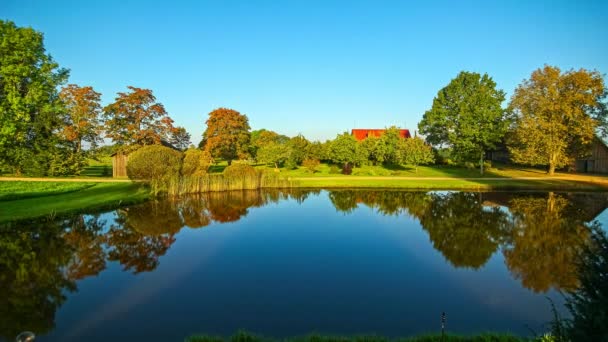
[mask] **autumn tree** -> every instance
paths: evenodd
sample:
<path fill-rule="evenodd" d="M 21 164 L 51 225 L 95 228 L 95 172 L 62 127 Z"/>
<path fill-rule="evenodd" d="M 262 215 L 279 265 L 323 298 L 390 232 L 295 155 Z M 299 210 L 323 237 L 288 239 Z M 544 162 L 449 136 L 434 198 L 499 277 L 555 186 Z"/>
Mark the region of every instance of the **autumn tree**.
<path fill-rule="evenodd" d="M 105 125 L 106 137 L 110 138 L 116 143 L 123 146 L 136 145 L 144 145 L 159 144 L 163 141 L 168 141 L 174 128 L 173 121 L 168 115 L 163 105 L 157 101 L 151 90 L 128 86 L 129 92 L 120 92 L 113 103 L 104 108 Z"/>
<path fill-rule="evenodd" d="M 412 137 L 414 138 L 403 139 L 399 142 L 398 151 L 399 160 L 403 163 L 413 165 L 415 168 L 416 174 L 418 165 L 430 164 L 434 162 L 434 155 L 431 146 L 425 143 L 425 141 L 419 137 Z"/>
<path fill-rule="evenodd" d="M 81 153 L 83 142 L 89 143 L 92 148 L 96 148 L 98 143 L 102 141 L 101 136 L 102 125 L 100 120 L 102 111 L 100 103 L 101 94 L 97 92 L 90 86 L 86 86 L 82 87 L 74 84 L 69 84 L 61 90 L 59 95 L 67 110 L 67 115 L 65 119 L 65 125 L 63 128 L 63 134 L 66 140 L 74 143 L 74 153 Z"/>
<path fill-rule="evenodd" d="M 175 127 L 170 131 L 170 136 L 168 142 L 178 149 L 182 151 L 186 150 L 191 144 L 191 136 L 184 127 Z"/>
<path fill-rule="evenodd" d="M 451 147 L 458 158 L 462 160 L 479 160 L 480 173 L 483 173 L 483 164 L 485 153 L 488 149 L 495 148 L 496 144 L 503 138 L 508 126 L 506 111 L 500 106 L 505 98 L 505 92 L 496 88 L 496 84 L 488 74 L 481 75 L 477 73 L 462 71 L 447 86 L 440 90 L 433 101 L 432 108 L 424 113 L 423 118 L 419 125 L 420 132 L 426 136 L 429 143 Z"/>
<path fill-rule="evenodd" d="M 58 96 L 58 88 L 67 80 L 68 71 L 60 67 L 44 49 L 43 34 L 32 29 L 17 27 L 13 22 L 0 20 L 0 163 L 11 167 L 15 173 L 47 174 L 53 158 L 61 158 L 59 149 L 61 140 L 60 132 L 63 124 L 62 118 L 65 110 Z"/>
<path fill-rule="evenodd" d="M 605 91 L 603 79 L 597 71 L 573 70 L 562 73 L 558 67 L 546 66 L 533 72 L 530 78 L 518 86 L 511 100 L 510 107 L 516 115 L 515 127 L 508 146 L 513 160 L 517 163 L 548 166 L 548 173 L 552 176 L 557 168 L 567 165 L 586 151 L 592 140 L 598 124 L 606 114 L 602 109 L 601 99 Z"/>
<path fill-rule="evenodd" d="M 219 108 L 209 113 L 209 117 L 206 122 L 207 127 L 203 134 L 203 144 L 206 151 L 210 152 L 213 157 L 225 159 L 230 164 L 232 160 L 239 158 L 244 158 L 247 156 L 250 139 L 250 128 L 247 116 L 229 108 Z"/>

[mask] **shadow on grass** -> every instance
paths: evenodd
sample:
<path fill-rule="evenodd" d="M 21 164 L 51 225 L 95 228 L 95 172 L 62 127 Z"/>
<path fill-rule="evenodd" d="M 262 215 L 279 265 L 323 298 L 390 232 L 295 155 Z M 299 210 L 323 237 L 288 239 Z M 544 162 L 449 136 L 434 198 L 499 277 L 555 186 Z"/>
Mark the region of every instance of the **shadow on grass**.
<path fill-rule="evenodd" d="M 95 166 L 86 166 L 80 174 L 81 176 L 94 177 L 112 177 L 112 166 L 108 165 L 99 165 Z"/>

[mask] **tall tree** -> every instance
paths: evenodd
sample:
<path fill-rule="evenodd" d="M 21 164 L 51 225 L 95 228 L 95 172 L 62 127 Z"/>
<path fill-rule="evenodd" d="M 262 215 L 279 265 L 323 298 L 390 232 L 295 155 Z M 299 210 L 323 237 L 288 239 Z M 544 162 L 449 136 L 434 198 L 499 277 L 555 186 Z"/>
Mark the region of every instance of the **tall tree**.
<path fill-rule="evenodd" d="M 419 127 L 420 132 L 425 135 L 428 143 L 450 146 L 459 158 L 463 160 L 479 160 L 480 171 L 483 175 L 483 164 L 485 152 L 493 148 L 503 138 L 508 126 L 506 112 L 500 105 L 505 99 L 504 91 L 496 89 L 496 83 L 487 74 L 481 75 L 477 73 L 462 71 L 448 85 L 439 91 L 433 102 L 432 108 L 425 113 Z"/>
<path fill-rule="evenodd" d="M 184 127 L 176 127 L 171 130 L 170 136 L 168 141 L 179 150 L 184 151 L 190 146 L 191 142 L 191 136 Z"/>
<path fill-rule="evenodd" d="M 270 164 L 274 165 L 276 170 L 278 171 L 279 166 L 289 159 L 293 153 L 293 147 L 286 143 L 271 142 L 264 145 L 258 149 L 257 154 L 257 160 L 262 163 Z"/>
<path fill-rule="evenodd" d="M 331 142 L 330 147 L 330 151 L 331 159 L 334 163 L 345 166 L 347 164 L 354 164 L 360 162 L 360 147 L 358 143 L 354 137 L 346 132 L 342 134 L 337 136 L 335 140 Z"/>
<path fill-rule="evenodd" d="M 94 149 L 102 139 L 100 135 L 102 129 L 101 120 L 101 109 L 100 100 L 101 94 L 97 92 L 90 86 L 81 87 L 74 84 L 70 84 L 60 90 L 60 97 L 66 107 L 67 113 L 65 120 L 65 125 L 62 132 L 66 140 L 73 142 L 73 149 L 75 153 L 81 153 L 83 142 L 88 142 Z"/>
<path fill-rule="evenodd" d="M 61 129 L 63 108 L 57 89 L 67 80 L 68 71 L 59 67 L 57 63 L 46 53 L 43 42 L 43 34 L 32 29 L 17 27 L 13 22 L 0 20 L 0 162 L 9 166 L 18 174 L 22 172 L 31 173 L 46 173 L 57 148 L 60 137 L 58 133 Z"/>
<path fill-rule="evenodd" d="M 173 121 L 168 115 L 163 105 L 157 101 L 151 90 L 128 86 L 129 92 L 120 92 L 114 103 L 110 104 L 104 108 L 105 125 L 106 135 L 119 145 L 145 145 L 158 144 L 169 139 L 173 128 Z"/>
<path fill-rule="evenodd" d="M 529 80 L 525 80 L 516 90 L 511 100 L 510 107 L 516 115 L 515 127 L 509 143 L 509 150 L 515 163 L 548 166 L 548 174 L 553 175 L 556 168 L 567 165 L 580 155 L 585 153 L 593 138 L 595 131 L 605 114 L 601 100 L 605 90 L 603 79 L 597 71 L 571 70 L 564 73 L 557 67 L 546 66 L 533 72 Z"/>
<path fill-rule="evenodd" d="M 203 139 L 204 149 L 209 152 L 213 157 L 225 159 L 230 164 L 232 160 L 246 157 L 250 139 L 250 128 L 247 116 L 229 108 L 219 108 L 209 113 L 209 117 L 206 121 L 207 127 L 203 134 Z"/>

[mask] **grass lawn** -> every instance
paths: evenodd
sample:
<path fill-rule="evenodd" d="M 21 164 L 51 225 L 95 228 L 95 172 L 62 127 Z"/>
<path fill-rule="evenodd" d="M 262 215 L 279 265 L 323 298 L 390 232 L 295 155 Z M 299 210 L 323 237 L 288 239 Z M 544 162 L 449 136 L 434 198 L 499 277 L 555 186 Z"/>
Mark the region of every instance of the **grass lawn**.
<path fill-rule="evenodd" d="M 0 182 L 0 201 L 5 201 L 29 198 L 55 195 L 68 193 L 85 189 L 94 186 L 94 183 L 78 182 L 43 182 L 21 181 L 12 181 L 10 182 Z"/>
<path fill-rule="evenodd" d="M 132 183 L 99 183 L 77 190 L 65 193 L 55 194 L 44 194 L 44 191 L 38 191 L 36 187 L 45 188 L 47 184 L 39 184 L 47 182 L 22 182 L 30 184 L 31 193 L 42 193 L 43 195 L 36 197 L 4 201 L 0 205 L 0 222 L 45 216 L 53 216 L 57 214 L 63 214 L 76 212 L 80 212 L 87 209 L 93 209 L 114 208 L 122 205 L 136 203 L 146 200 L 150 195 L 148 190 L 144 187 L 138 184 Z M 0 187 L 7 183 L 14 183 L 12 182 L 1 182 Z M 75 183 L 65 183 L 66 186 Z M 28 193 L 23 193 L 26 198 Z"/>

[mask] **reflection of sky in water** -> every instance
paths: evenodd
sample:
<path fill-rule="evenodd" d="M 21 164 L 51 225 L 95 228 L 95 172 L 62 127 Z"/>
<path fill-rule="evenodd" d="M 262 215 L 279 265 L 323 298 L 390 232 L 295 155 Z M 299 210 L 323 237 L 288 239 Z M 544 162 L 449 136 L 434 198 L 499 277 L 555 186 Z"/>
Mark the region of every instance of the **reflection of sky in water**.
<path fill-rule="evenodd" d="M 214 223 L 199 229 L 183 228 L 175 237 L 175 242 L 159 260 L 159 266 L 153 271 L 132 275 L 115 262 L 108 262 L 107 268 L 96 276 L 78 281 L 78 291 L 70 295 L 56 315 L 56 330 L 39 341 L 105 341 L 140 340 L 155 341 L 183 340 L 185 336 L 196 333 L 228 335 L 240 329 L 276 337 L 314 332 L 340 334 L 364 334 L 373 333 L 391 336 L 402 336 L 439 330 L 439 319 L 442 311 L 447 312 L 447 330 L 463 333 L 479 332 L 491 330 L 529 334 L 528 326 L 540 332 L 542 324 L 551 319 L 550 308 L 544 294 L 537 294 L 525 288 L 510 274 L 499 247 L 481 269 L 456 268 L 432 245 L 427 231 L 422 229 L 418 219 L 404 214 L 384 216 L 360 202 L 354 211 L 347 213 L 336 211 L 325 192 L 318 195 L 310 195 L 301 205 L 292 199 L 248 209 L 248 214 L 237 221 L 223 224 Z M 102 216 L 110 226 L 116 215 L 109 213 Z M 561 303 L 561 299 L 553 290 L 547 294 Z M 604 211 L 598 218 L 605 223 L 608 214 Z"/>

